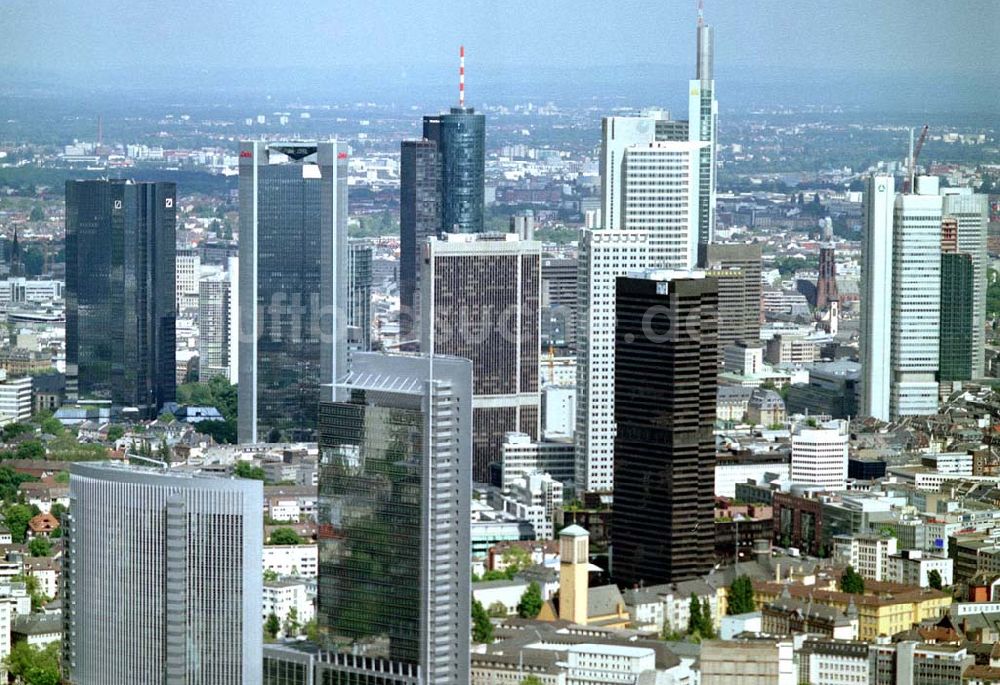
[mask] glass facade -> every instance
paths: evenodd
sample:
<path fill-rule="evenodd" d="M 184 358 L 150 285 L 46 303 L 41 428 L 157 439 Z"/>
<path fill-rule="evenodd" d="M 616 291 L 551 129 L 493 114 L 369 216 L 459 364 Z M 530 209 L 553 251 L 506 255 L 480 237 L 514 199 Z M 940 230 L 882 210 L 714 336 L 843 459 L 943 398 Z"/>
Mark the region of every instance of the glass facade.
<path fill-rule="evenodd" d="M 478 233 L 483 232 L 485 180 L 485 115 L 475 113 L 474 109 L 453 107 L 448 114 L 428 116 L 424 117 L 423 134 L 424 138 L 435 142 L 441 159 L 441 232 Z"/>
<path fill-rule="evenodd" d="M 391 660 L 418 663 L 422 629 L 420 620 L 422 467 L 424 432 L 423 415 L 418 406 L 410 409 L 346 403 L 324 403 L 320 408 L 321 466 L 319 487 L 320 543 L 318 620 L 331 649 L 343 644 L 364 643 L 368 654 L 376 653 Z"/>
<path fill-rule="evenodd" d="M 66 186 L 66 296 L 67 389 L 71 400 L 110 400 L 115 407 L 135 407 L 142 417 L 153 418 L 163 403 L 176 399 L 175 341 L 176 191 L 174 183 L 139 183 L 123 180 L 67 181 Z"/>
<path fill-rule="evenodd" d="M 348 275 L 347 324 L 350 328 L 349 335 L 352 349 L 367 351 L 371 350 L 371 303 L 372 281 L 372 245 L 366 241 L 356 240 L 349 243 Z"/>
<path fill-rule="evenodd" d="M 401 305 L 400 316 L 400 340 L 415 340 L 419 335 L 419 299 L 421 245 L 427 237 L 440 235 L 441 229 L 441 163 L 436 141 L 424 140 L 401 141 L 400 193 L 400 272 L 399 281 Z"/>
<path fill-rule="evenodd" d="M 972 379 L 973 367 L 973 313 L 974 265 L 970 255 L 962 253 L 942 253 L 941 258 L 940 358 L 939 381 L 959 381 Z"/>
<path fill-rule="evenodd" d="M 323 385 L 329 386 L 346 364 L 347 259 L 346 228 L 347 195 L 346 184 L 347 154 L 335 143 L 277 143 L 243 142 L 240 153 L 240 267 L 239 440 L 247 442 L 315 439 L 316 411 Z"/>

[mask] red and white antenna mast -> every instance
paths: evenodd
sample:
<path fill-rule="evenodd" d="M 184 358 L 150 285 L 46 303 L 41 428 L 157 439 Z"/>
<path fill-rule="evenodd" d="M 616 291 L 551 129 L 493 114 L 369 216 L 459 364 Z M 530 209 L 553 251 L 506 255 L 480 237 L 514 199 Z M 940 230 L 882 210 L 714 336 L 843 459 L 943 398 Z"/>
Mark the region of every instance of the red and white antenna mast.
<path fill-rule="evenodd" d="M 460 50 L 459 86 L 459 104 L 461 108 L 464 108 L 465 96 L 465 58 L 464 45 L 460 45 Z"/>
<path fill-rule="evenodd" d="M 698 5 L 698 14 L 697 23 L 700 28 L 704 23 L 704 17 L 703 19 L 704 11 L 704 0 L 699 0 Z"/>

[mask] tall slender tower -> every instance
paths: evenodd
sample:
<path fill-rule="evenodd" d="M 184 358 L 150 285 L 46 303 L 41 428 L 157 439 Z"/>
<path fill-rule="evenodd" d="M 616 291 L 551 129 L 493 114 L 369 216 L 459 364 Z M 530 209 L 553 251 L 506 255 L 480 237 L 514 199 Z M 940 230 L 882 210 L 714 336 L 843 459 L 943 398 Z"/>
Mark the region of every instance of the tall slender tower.
<path fill-rule="evenodd" d="M 71 400 L 110 400 L 113 406 L 136 408 L 143 418 L 152 418 L 165 402 L 174 400 L 176 387 L 175 341 L 176 300 L 175 279 L 176 188 L 174 183 L 154 183 L 123 180 L 94 180 L 66 182 L 66 302 L 67 392 Z"/>
<path fill-rule="evenodd" d="M 249 141 L 240 143 L 240 245 L 239 286 L 240 318 L 239 383 L 239 438 L 241 442 L 276 441 L 286 439 L 314 439 L 317 405 L 335 381 L 346 371 L 347 349 L 346 301 L 347 285 L 347 147 L 339 142 L 279 142 Z"/>
<path fill-rule="evenodd" d="M 454 357 L 357 353 L 352 360 L 352 371 L 339 384 L 351 401 L 320 404 L 318 516 L 320 553 L 317 608 L 318 626 L 330 651 L 319 668 L 342 676 L 317 675 L 317 682 L 463 685 L 469 682 L 470 544 L 472 363 Z"/>
<path fill-rule="evenodd" d="M 689 140 L 707 143 L 700 151 L 699 180 L 698 242 L 703 246 L 711 242 L 714 236 L 716 189 L 716 161 L 718 104 L 715 98 L 715 85 L 713 72 L 714 52 L 714 29 L 704 22 L 702 6 L 699 2 L 696 47 L 696 78 L 689 82 Z"/>

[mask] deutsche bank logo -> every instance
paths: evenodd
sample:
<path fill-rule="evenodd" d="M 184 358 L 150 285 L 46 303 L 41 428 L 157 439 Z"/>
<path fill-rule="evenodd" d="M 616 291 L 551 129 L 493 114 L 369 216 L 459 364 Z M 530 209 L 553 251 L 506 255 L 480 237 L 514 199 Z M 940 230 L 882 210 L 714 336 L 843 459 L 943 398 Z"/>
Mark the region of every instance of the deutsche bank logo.
<path fill-rule="evenodd" d="M 121 210 L 123 205 L 122 204 L 122 200 L 118 199 L 119 200 L 114 200 L 113 204 L 113 208 L 116 210 Z"/>
<path fill-rule="evenodd" d="M 172 198 L 166 198 L 165 201 L 165 208 L 173 208 L 174 204 L 174 199 Z"/>

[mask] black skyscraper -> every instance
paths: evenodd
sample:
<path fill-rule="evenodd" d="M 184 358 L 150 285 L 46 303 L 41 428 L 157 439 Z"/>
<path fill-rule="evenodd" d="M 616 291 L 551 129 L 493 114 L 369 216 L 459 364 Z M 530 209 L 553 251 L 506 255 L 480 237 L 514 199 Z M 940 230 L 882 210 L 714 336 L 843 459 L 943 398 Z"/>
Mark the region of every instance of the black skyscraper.
<path fill-rule="evenodd" d="M 717 285 L 714 278 L 680 279 L 667 282 L 635 278 L 618 278 L 616 302 L 615 415 L 617 426 L 614 461 L 615 491 L 611 537 L 611 568 L 614 579 L 621 585 L 669 583 L 701 576 L 712 567 L 714 544 L 714 484 L 715 444 L 713 432 L 715 417 L 717 358 Z"/>
<path fill-rule="evenodd" d="M 71 400 L 110 400 L 115 407 L 135 407 L 143 417 L 153 417 L 166 401 L 175 400 L 176 382 L 175 355 L 175 278 L 176 188 L 174 183 L 140 183 L 123 180 L 67 181 L 66 186 L 66 298 L 67 390 Z"/>
<path fill-rule="evenodd" d="M 401 252 L 400 271 L 400 341 L 414 340 L 419 337 L 419 310 L 420 247 L 427 237 L 437 237 L 441 232 L 441 165 L 436 142 L 428 140 L 409 140 L 401 142 L 400 248 Z M 419 345 L 412 343 L 406 349 L 416 349 Z"/>

